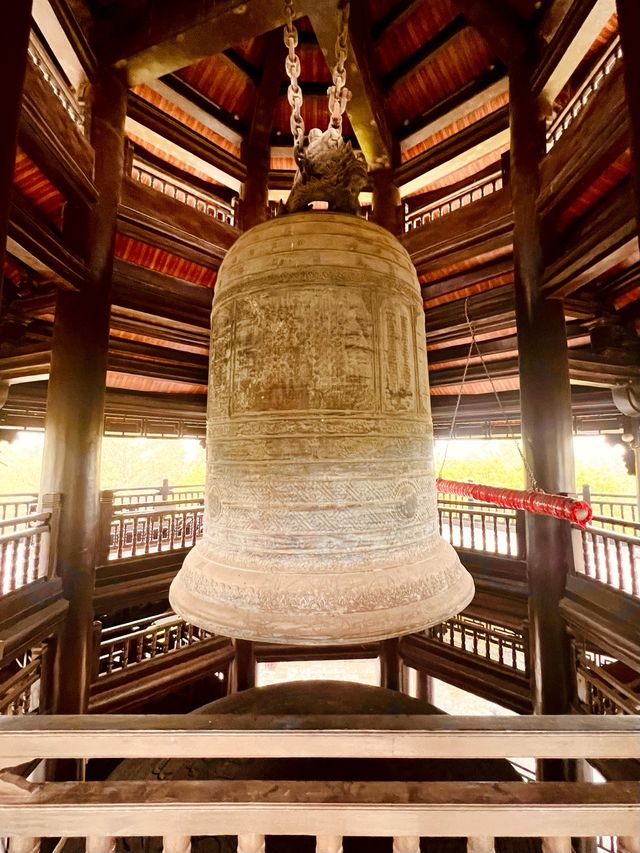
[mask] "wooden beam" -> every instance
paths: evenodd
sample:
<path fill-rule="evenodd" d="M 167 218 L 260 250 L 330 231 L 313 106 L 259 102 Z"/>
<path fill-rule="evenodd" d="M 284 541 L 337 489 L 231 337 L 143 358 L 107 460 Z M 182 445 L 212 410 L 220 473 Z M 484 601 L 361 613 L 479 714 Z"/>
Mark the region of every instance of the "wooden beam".
<path fill-rule="evenodd" d="M 98 68 L 98 61 L 87 33 L 91 23 L 91 14 L 85 3 L 71 0 L 48 0 L 63 30 L 83 68 L 87 77 L 92 80 L 95 76 Z M 80 10 L 84 14 L 79 14 Z"/>
<path fill-rule="evenodd" d="M 30 63 L 27 54 L 31 21 L 31 2 L 27 1 L 15 4 L 6 11 L 5 31 L 7 42 L 0 56 L 0 75 L 3 82 L 0 92 L 0 113 L 3 117 L 3 125 L 0 134 L 0 315 L 2 311 L 3 276 L 7 234 L 10 212 L 12 186 L 23 90 L 27 68 Z"/>
<path fill-rule="evenodd" d="M 183 0 L 179 3 L 169 0 L 142 0 L 136 15 L 137 26 L 132 26 L 131 11 L 123 7 L 119 15 L 114 16 L 109 25 L 105 23 L 100 32 L 101 40 L 99 52 L 103 60 L 113 63 L 125 76 L 130 87 L 187 66 L 204 57 L 219 53 L 240 43 L 285 24 L 284 5 L 278 0 L 265 0 L 257 3 L 238 0 Z"/>
<path fill-rule="evenodd" d="M 114 263 L 113 284 L 113 305 L 136 312 L 143 316 L 152 312 L 154 316 L 166 319 L 174 323 L 186 324 L 189 329 L 201 328 L 208 331 L 213 293 L 211 289 L 186 282 L 177 278 L 116 259 Z"/>
<path fill-rule="evenodd" d="M 637 72 L 637 34 L 640 29 L 640 9 L 638 4 L 629 3 L 628 0 L 617 0 L 618 22 L 623 53 L 623 60 L 626 103 L 629 119 L 632 160 L 637 225 L 640 232 L 640 83 Z M 640 477 L 640 470 L 636 473 Z"/>
<path fill-rule="evenodd" d="M 146 85 L 164 98 L 178 107 L 185 113 L 238 147 L 247 131 L 243 123 L 204 96 L 196 89 L 175 74 L 169 74 L 160 79 L 148 81 Z"/>
<path fill-rule="evenodd" d="M 93 183 L 94 153 L 89 142 L 78 128 L 33 63 L 28 62 L 25 80 L 25 94 L 23 99 L 19 130 L 19 145 L 67 199 L 78 199 L 86 203 L 94 203 L 97 194 Z"/>
<path fill-rule="evenodd" d="M 381 19 L 374 24 L 372 28 L 372 34 L 375 42 L 379 40 L 384 36 L 386 31 L 406 21 L 424 2 L 424 0 L 398 0 Z"/>
<path fill-rule="evenodd" d="M 352 91 L 352 98 L 347 107 L 347 112 L 361 149 L 371 169 L 394 166 L 397 156 L 393 134 L 390 129 L 374 66 L 371 61 L 372 53 L 371 25 L 367 4 L 359 3 L 352 6 L 353 25 L 349 33 L 349 56 L 347 64 L 347 87 Z M 302 7 L 308 16 L 329 68 L 335 65 L 335 50 L 339 20 L 334 0 L 304 0 Z"/>
<path fill-rule="evenodd" d="M 400 148 L 402 152 L 409 150 L 435 134 L 478 109 L 490 100 L 508 92 L 508 83 L 504 68 L 501 64 L 496 64 L 494 68 L 469 83 L 406 125 L 402 131 L 405 135 L 400 141 Z"/>
<path fill-rule="evenodd" d="M 130 93 L 127 111 L 128 118 L 151 131 L 155 138 L 159 137 L 172 145 L 188 153 L 201 162 L 207 164 L 203 170 L 210 172 L 214 169 L 217 180 L 230 186 L 235 184 L 235 188 L 239 188 L 240 182 L 246 177 L 246 171 L 240 160 L 219 146 L 151 104 L 139 96 Z"/>
<path fill-rule="evenodd" d="M 8 230 L 8 251 L 45 279 L 61 287 L 80 289 L 86 284 L 88 277 L 87 267 L 80 257 L 66 246 L 59 234 L 55 232 L 41 214 L 28 199 L 14 190 L 11 196 L 10 220 Z"/>
<path fill-rule="evenodd" d="M 541 177 L 542 185 L 539 203 L 544 217 L 550 216 L 556 219 L 593 185 L 613 162 L 628 148 L 630 141 L 628 113 L 626 107 L 622 68 L 618 65 L 604 79 L 596 92 L 544 159 L 541 165 Z"/>
<path fill-rule="evenodd" d="M 421 758 L 509 758 L 514 752 L 534 757 L 601 758 L 634 758 L 640 747 L 640 723 L 636 716 L 543 715 L 514 717 L 459 716 L 408 714 L 354 715 L 258 715 L 254 714 L 101 716 L 91 714 L 83 717 L 64 715 L 12 717 L 0 717 L 0 765 L 6 766 L 15 756 L 109 758 L 208 758 L 325 758 L 333 753 L 344 758 L 398 759 Z"/>
<path fill-rule="evenodd" d="M 268 219 L 268 192 L 270 161 L 270 148 L 269 141 L 274 122 L 274 118 L 280 94 L 280 85 L 283 74 L 283 65 L 275 60 L 283 55 L 282 35 L 279 30 L 274 30 L 265 37 L 265 54 L 267 58 L 257 90 L 250 130 L 248 135 L 241 148 L 241 156 L 246 169 L 246 175 L 243 185 L 241 197 L 240 214 L 242 229 L 246 230 Z"/>
<path fill-rule="evenodd" d="M 544 291 L 553 297 L 568 296 L 586 284 L 597 279 L 604 271 L 612 268 L 621 261 L 633 262 L 638 256 L 636 213 L 631 179 L 627 178 L 604 198 L 563 237 L 561 254 L 550 261 L 545 271 Z"/>
<path fill-rule="evenodd" d="M 563 0 L 563 4 L 560 11 L 564 13 L 558 26 L 552 29 L 553 36 L 542 52 L 532 76 L 532 85 L 535 91 L 540 96 L 548 112 L 558 96 L 584 58 L 589 49 L 616 10 L 615 0 L 574 0 L 568 8 Z"/>
<path fill-rule="evenodd" d="M 496 161 L 499 161 L 500 154 L 509 141 L 509 121 L 508 106 L 497 110 L 406 162 L 396 170 L 396 181 L 403 197 L 414 193 L 434 182 L 440 180 L 487 155 L 496 152 Z"/>
<path fill-rule="evenodd" d="M 510 195 L 508 189 L 502 189 L 478 201 L 463 207 L 423 227 L 404 233 L 400 239 L 410 255 L 419 275 L 441 269 L 463 261 L 467 261 L 481 254 L 511 246 L 513 225 Z"/>
<path fill-rule="evenodd" d="M 450 42 L 467 29 L 469 25 L 464 15 L 458 14 L 429 40 L 425 42 L 416 50 L 400 61 L 397 65 L 384 75 L 382 82 L 383 89 L 387 93 L 407 76 L 415 74 L 422 66 L 436 58 L 439 53 L 448 46 Z"/>
<path fill-rule="evenodd" d="M 493 53 L 507 66 L 522 57 L 528 46 L 529 38 L 522 21 L 507 3 L 502 0 L 454 0 L 454 6 L 460 10 L 468 20 L 481 34 L 488 44 Z"/>
<path fill-rule="evenodd" d="M 208 215 L 127 177 L 123 182 L 121 202 L 118 211 L 118 232 L 150 244 L 198 264 L 217 270 L 224 256 L 239 235 L 238 230 Z"/>

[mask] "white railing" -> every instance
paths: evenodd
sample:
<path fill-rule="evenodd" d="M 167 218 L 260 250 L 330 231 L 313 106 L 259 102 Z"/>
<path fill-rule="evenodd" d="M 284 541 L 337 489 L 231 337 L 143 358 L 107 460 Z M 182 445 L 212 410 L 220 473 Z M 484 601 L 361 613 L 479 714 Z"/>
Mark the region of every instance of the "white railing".
<path fill-rule="evenodd" d="M 564 133 L 575 120 L 605 79 L 622 58 L 622 51 L 619 36 L 616 36 L 600 61 L 564 108 L 555 116 L 551 120 L 547 130 L 547 153 L 555 145 Z"/>
<path fill-rule="evenodd" d="M 84 132 L 84 118 L 83 109 L 73 89 L 67 82 L 37 37 L 32 31 L 30 35 L 28 50 L 29 59 L 45 81 L 55 96 L 60 102 L 74 123 Z"/>
<path fill-rule="evenodd" d="M 414 230 L 439 219 L 457 210 L 496 192 L 502 188 L 503 184 L 502 174 L 498 171 L 494 174 L 475 181 L 471 179 L 468 185 L 452 193 L 447 194 L 443 193 L 442 197 L 409 213 L 408 204 L 405 204 L 405 231 Z"/>
<path fill-rule="evenodd" d="M 395 853 L 420 853 L 420 838 L 467 837 L 467 851 L 494 851 L 496 837 L 542 838 L 542 851 L 571 853 L 571 837 L 617 836 L 619 851 L 637 851 L 640 840 L 640 782 L 577 783 L 569 782 L 386 782 L 237 780 L 158 780 L 57 783 L 28 783 L 5 772 L 0 779 L 0 826 L 20 850 L 38 850 L 41 837 L 86 837 L 86 851 L 114 850 L 116 837 L 164 837 L 164 851 L 190 851 L 192 836 L 237 835 L 239 853 L 260 853 L 268 835 L 315 836 L 317 853 L 339 853 L 344 836 L 392 837 Z M 0 766 L 10 767 L 31 758 L 285 758 L 420 759 L 552 758 L 629 759 L 640 754 L 640 717 L 559 717 L 339 716 L 139 716 L 115 717 L 95 715 L 87 717 L 17 717 L 0 720 Z"/>
<path fill-rule="evenodd" d="M 235 206 L 194 188 L 176 178 L 172 177 L 149 165 L 134 161 L 131 174 L 133 180 L 158 191 L 190 207 L 229 225 L 235 226 Z"/>
<path fill-rule="evenodd" d="M 583 561 L 577 572 L 614 589 L 619 590 L 636 598 L 640 598 L 640 523 L 622 520 L 611 517 L 594 516 L 590 524 L 580 531 L 582 542 Z"/>

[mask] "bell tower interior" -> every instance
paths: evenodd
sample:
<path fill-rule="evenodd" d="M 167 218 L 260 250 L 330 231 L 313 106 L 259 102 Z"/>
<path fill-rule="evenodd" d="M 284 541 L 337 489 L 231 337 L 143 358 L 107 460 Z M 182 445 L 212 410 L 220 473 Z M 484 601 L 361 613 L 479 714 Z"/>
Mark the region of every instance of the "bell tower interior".
<path fill-rule="evenodd" d="M 12 0 L 0 9 L 0 486 L 0 852 L 181 853 L 360 853 L 640 853 L 640 72 L 640 2 L 633 0 L 29 0 Z M 626 461 L 628 494 L 576 480 L 575 441 L 604 436 Z M 169 447 L 161 478 L 106 484 L 100 456 L 106 438 L 142 459 L 148 446 Z M 497 476 L 449 475 L 445 462 L 452 445 L 503 441 L 510 487 Z M 167 474 L 181 441 L 202 445 L 202 471 L 194 485 Z M 11 462 L 21 441 L 40 436 L 36 483 Z"/>

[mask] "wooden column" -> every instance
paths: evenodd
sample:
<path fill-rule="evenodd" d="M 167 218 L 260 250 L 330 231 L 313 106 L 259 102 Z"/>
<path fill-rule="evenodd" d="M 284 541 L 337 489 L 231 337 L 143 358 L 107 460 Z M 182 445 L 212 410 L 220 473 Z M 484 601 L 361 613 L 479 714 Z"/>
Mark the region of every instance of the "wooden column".
<path fill-rule="evenodd" d="M 616 0 L 618 19 L 618 26 L 623 54 L 623 65 L 626 99 L 629 112 L 629 120 L 631 141 L 632 163 L 637 215 L 637 225 L 640 230 L 640 75 L 638 71 L 638 40 L 640 32 L 640 4 L 633 0 Z"/>
<path fill-rule="evenodd" d="M 57 570 L 63 581 L 64 594 L 69 601 L 69 609 L 54 667 L 54 705 L 56 713 L 83 713 L 87 710 L 91 662 L 92 603 L 98 526 L 99 466 L 103 427 L 110 312 L 110 298 L 117 211 L 123 172 L 124 123 L 126 111 L 126 90 L 114 76 L 103 75 L 93 86 L 91 141 L 96 153 L 95 181 L 100 197 L 91 211 L 72 210 L 65 214 L 65 231 L 68 238 L 83 249 L 90 276 L 81 292 L 61 292 L 57 299 L 48 394 L 41 492 L 59 492 L 62 496 L 62 512 L 59 538 Z"/>
<path fill-rule="evenodd" d="M 2 121 L 0 132 L 0 315 L 2 311 L 2 285 L 10 200 L 15 160 L 18 128 L 20 117 L 22 94 L 28 58 L 27 53 L 31 23 L 31 0 L 15 0 L 3 6 L 3 44 L 0 53 L 0 114 Z"/>
<path fill-rule="evenodd" d="M 380 649 L 381 686 L 385 688 L 399 691 L 401 688 L 401 661 L 399 653 L 399 638 L 391 638 L 386 640 L 382 641 Z"/>
<path fill-rule="evenodd" d="M 393 168 L 383 168 L 369 172 L 373 190 L 372 220 L 397 236 L 402 233 L 402 208 L 400 194 L 394 180 Z"/>
<path fill-rule="evenodd" d="M 282 31 L 278 29 L 271 32 L 265 38 L 266 42 L 265 55 L 267 57 L 258 88 L 250 130 L 247 139 L 241 144 L 241 158 L 247 169 L 247 175 L 242 188 L 240 203 L 240 223 L 242 230 L 246 230 L 268 219 L 268 182 L 270 166 L 270 137 L 284 69 L 285 49 L 282 38 Z"/>
<path fill-rule="evenodd" d="M 256 673 L 256 663 L 253 642 L 240 639 L 234 640 L 235 654 L 235 659 L 233 663 L 233 679 L 232 692 L 238 692 L 255 687 Z"/>
<path fill-rule="evenodd" d="M 571 402 L 565 322 L 562 301 L 545 299 L 542 294 L 544 255 L 537 201 L 540 187 L 539 165 L 545 151 L 545 125 L 530 83 L 529 62 L 522 60 L 512 64 L 509 72 L 511 139 L 511 184 L 514 218 L 514 256 L 516 312 L 518 332 L 520 395 L 524 453 L 537 484 L 549 492 L 567 492 L 575 489 L 574 473 Z M 558 606 L 573 559 L 570 525 L 562 521 L 529 513 L 526 520 L 529 594 L 530 648 L 534 712 L 544 714 L 570 713 L 575 689 L 575 672 L 568 637 Z M 560 762 L 543 762 L 543 779 L 563 778 Z"/>

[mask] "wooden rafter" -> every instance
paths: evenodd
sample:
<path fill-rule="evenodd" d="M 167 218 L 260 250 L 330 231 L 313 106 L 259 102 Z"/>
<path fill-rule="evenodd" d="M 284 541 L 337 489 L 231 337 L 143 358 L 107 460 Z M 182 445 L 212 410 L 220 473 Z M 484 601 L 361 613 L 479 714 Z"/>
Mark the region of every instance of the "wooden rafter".
<path fill-rule="evenodd" d="M 454 4 L 467 19 L 481 34 L 497 57 L 507 66 L 523 54 L 528 47 L 529 39 L 527 32 L 519 16 L 502 0 L 454 0 Z"/>
<path fill-rule="evenodd" d="M 416 73 L 422 66 L 431 61 L 456 37 L 467 29 L 469 25 L 464 15 L 458 14 L 436 34 L 403 60 L 383 77 L 382 83 L 384 90 L 388 92 L 399 82 L 407 77 Z"/>
<path fill-rule="evenodd" d="M 241 42 L 271 30 L 284 23 L 284 4 L 278 0 L 249 0 L 182 0 L 178 3 L 173 0 L 145 0 L 137 14 L 138 26 L 131 27 L 131 14 L 126 7 L 103 31 L 101 58 L 115 65 L 125 76 L 129 85 L 135 85 L 177 70 L 207 56 L 225 51 Z"/>
<path fill-rule="evenodd" d="M 361 149 L 370 167 L 391 166 L 396 158 L 394 141 L 388 122 L 379 82 L 371 61 L 373 42 L 367 4 L 359 3 L 352 6 L 349 39 L 349 59 L 347 67 L 347 86 L 352 92 L 352 99 L 347 108 L 348 115 Z M 309 18 L 321 49 L 330 68 L 335 64 L 335 47 L 339 22 L 335 0 L 304 0 L 303 7 Z"/>
<path fill-rule="evenodd" d="M 389 28 L 396 26 L 405 21 L 424 3 L 424 0 L 399 0 L 396 4 L 390 8 L 388 12 L 372 27 L 372 34 L 375 41 L 378 41 Z"/>

